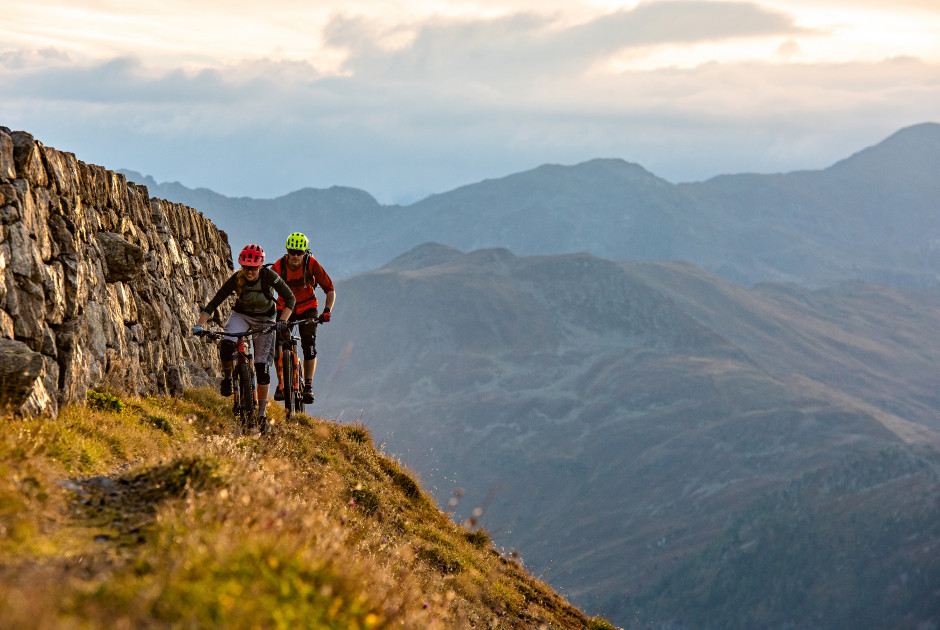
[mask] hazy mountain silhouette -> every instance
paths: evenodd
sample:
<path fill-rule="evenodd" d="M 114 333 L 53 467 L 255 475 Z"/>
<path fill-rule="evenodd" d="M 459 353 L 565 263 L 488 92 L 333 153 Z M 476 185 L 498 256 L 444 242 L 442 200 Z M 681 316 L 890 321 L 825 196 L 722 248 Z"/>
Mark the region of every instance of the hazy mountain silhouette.
<path fill-rule="evenodd" d="M 405 206 L 383 206 L 365 192 L 348 188 L 304 189 L 273 200 L 231 199 L 204 189 L 190 190 L 178 184 L 161 184 L 139 174 L 127 171 L 129 179 L 148 186 L 152 194 L 195 206 L 228 232 L 234 249 L 254 241 L 279 254 L 288 233 L 300 230 L 310 235 L 315 252 L 334 276 L 341 277 L 369 270 L 424 242 L 433 241 L 466 251 L 489 247 L 505 247 L 521 255 L 587 252 L 611 260 L 686 260 L 747 286 L 760 281 L 794 281 L 807 286 L 825 286 L 849 279 L 871 280 L 899 286 L 924 286 L 936 282 L 940 251 L 940 180 L 940 124 L 927 123 L 905 128 L 883 141 L 823 170 L 768 175 L 746 174 L 720 176 L 704 182 L 674 185 L 633 164 L 617 159 L 599 159 L 572 166 L 547 165 L 522 173 L 472 184 Z"/>
<path fill-rule="evenodd" d="M 682 598 L 675 585 L 701 569 L 685 565 L 729 535 L 736 518 L 780 518 L 760 507 L 765 496 L 818 471 L 892 448 L 907 452 L 918 444 L 939 443 L 940 371 L 940 289 L 907 290 L 857 282 L 820 290 L 774 283 L 747 289 L 686 263 L 611 262 L 588 255 L 518 257 L 503 248 L 462 253 L 442 245 L 425 245 L 401 256 L 382 269 L 344 280 L 337 317 L 319 333 L 318 412 L 348 420 L 362 416 L 385 447 L 417 469 L 443 505 L 459 486 L 467 490 L 455 511 L 463 518 L 480 506 L 497 542 L 523 551 L 525 561 L 584 606 L 596 607 L 622 624 L 633 618 L 632 606 L 641 600 L 650 620 L 663 620 L 664 605 Z M 898 510 L 877 511 L 893 494 L 850 485 L 828 496 L 844 503 L 832 516 L 803 522 L 800 535 L 823 543 L 829 530 L 891 527 Z M 904 556 L 907 543 L 879 538 L 877 565 L 936 571 L 937 559 Z M 786 570 L 794 583 L 816 584 L 814 555 L 791 550 Z M 906 504 L 922 500 L 931 516 L 939 516 L 940 483 L 929 473 Z M 860 584 L 842 576 L 874 602 L 883 600 L 888 584 Z M 826 605 L 810 591 L 801 591 L 806 609 L 817 612 Z M 828 504 L 808 494 L 800 505 L 808 511 Z M 925 546 L 940 543 L 940 529 L 922 533 Z M 888 480 L 908 477 L 901 466 L 882 471 Z M 862 561 L 845 545 L 846 567 Z M 852 506 L 863 493 L 872 503 L 861 511 Z M 760 599 L 762 585 L 752 585 L 747 597 Z M 858 602 L 847 614 L 865 613 Z"/>

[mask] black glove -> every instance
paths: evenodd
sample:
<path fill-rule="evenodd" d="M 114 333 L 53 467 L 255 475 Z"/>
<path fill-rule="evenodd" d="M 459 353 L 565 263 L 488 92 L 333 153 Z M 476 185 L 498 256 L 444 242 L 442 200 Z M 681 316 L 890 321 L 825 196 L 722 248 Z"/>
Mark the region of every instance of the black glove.
<path fill-rule="evenodd" d="M 331 314 L 329 309 L 325 309 L 323 313 L 320 315 L 319 320 L 322 323 L 330 322 Z"/>
<path fill-rule="evenodd" d="M 275 330 L 278 335 L 281 339 L 288 339 L 290 336 L 290 323 L 285 320 L 278 320 L 275 325 Z"/>

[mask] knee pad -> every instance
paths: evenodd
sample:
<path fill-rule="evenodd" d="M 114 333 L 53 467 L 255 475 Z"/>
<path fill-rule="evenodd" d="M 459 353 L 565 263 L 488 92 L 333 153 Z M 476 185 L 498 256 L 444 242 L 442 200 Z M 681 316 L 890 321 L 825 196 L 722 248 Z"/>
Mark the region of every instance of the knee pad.
<path fill-rule="evenodd" d="M 317 328 L 316 324 L 306 323 L 299 326 L 300 340 L 300 344 L 305 360 L 311 360 L 317 357 L 316 344 L 316 334 Z"/>
<path fill-rule="evenodd" d="M 268 364 L 264 363 L 255 363 L 255 367 L 257 382 L 260 385 L 266 385 L 270 384 L 271 377 Z"/>
<path fill-rule="evenodd" d="M 223 361 L 233 361 L 237 350 L 237 343 L 229 339 L 222 339 L 219 346 L 220 358 Z"/>
<path fill-rule="evenodd" d="M 301 344 L 303 355 L 305 360 L 309 360 L 313 359 L 317 357 L 317 353 L 314 341 L 302 341 Z"/>

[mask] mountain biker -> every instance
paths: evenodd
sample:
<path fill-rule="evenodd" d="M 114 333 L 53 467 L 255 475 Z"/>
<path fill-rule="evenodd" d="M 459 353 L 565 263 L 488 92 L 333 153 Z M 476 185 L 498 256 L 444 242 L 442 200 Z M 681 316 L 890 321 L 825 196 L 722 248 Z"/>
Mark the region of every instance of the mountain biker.
<path fill-rule="evenodd" d="M 287 331 L 286 320 L 290 317 L 296 301 L 291 290 L 276 272 L 262 266 L 265 254 L 260 245 L 248 244 L 241 251 L 237 260 L 241 266 L 219 289 L 202 311 L 192 330 L 194 335 L 201 335 L 204 331 L 203 326 L 222 302 L 234 293 L 237 297 L 232 312 L 224 326 L 224 332 L 235 333 L 271 326 L 280 310 L 279 320 L 276 325 L 277 332 Z M 270 377 L 269 365 L 273 359 L 274 339 L 275 330 L 267 333 L 252 335 L 254 345 L 259 421 L 263 428 L 264 424 Z M 237 345 L 235 337 L 224 337 L 220 344 L 220 355 L 223 377 L 220 390 L 223 396 L 232 396 L 232 376 Z M 278 300 L 273 299 L 272 287 L 277 292 Z M 278 301 L 284 302 L 282 308 L 278 309 Z"/>
<path fill-rule="evenodd" d="M 282 277 L 291 289 L 296 300 L 296 306 L 289 318 L 293 321 L 317 317 L 318 301 L 314 290 L 318 285 L 325 294 L 324 309 L 317 321 L 329 323 L 335 300 L 335 292 L 332 280 L 320 264 L 308 251 L 309 241 L 303 233 L 295 232 L 288 236 L 286 243 L 287 254 L 273 264 L 272 269 Z M 304 380 L 303 401 L 307 405 L 313 402 L 312 382 L 316 368 L 316 322 L 310 321 L 298 326 L 304 358 L 303 365 Z M 281 383 L 282 367 L 277 365 L 279 381 L 274 400 L 283 400 L 284 395 Z M 278 309 L 286 308 L 286 302 L 278 298 Z"/>

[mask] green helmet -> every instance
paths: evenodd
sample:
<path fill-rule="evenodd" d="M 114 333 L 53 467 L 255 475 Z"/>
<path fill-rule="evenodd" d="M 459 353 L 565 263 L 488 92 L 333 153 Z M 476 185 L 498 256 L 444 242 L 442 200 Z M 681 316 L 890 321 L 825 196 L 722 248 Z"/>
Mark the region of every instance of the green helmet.
<path fill-rule="evenodd" d="M 289 235 L 286 242 L 286 249 L 307 250 L 309 244 L 307 237 L 302 233 L 296 232 Z"/>

